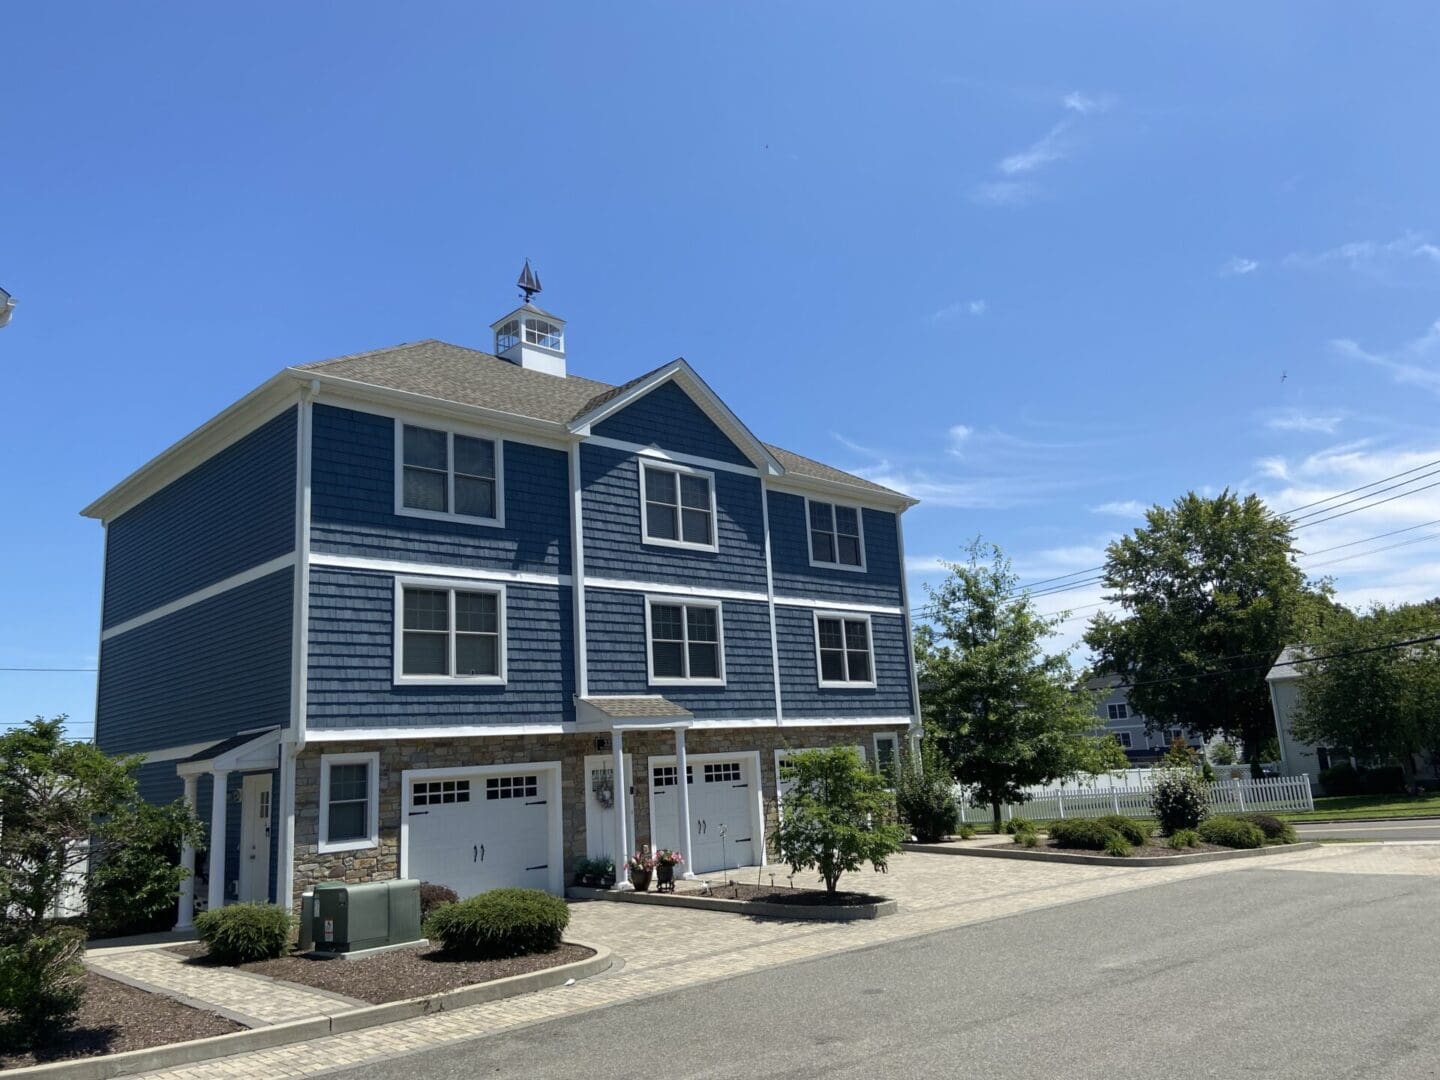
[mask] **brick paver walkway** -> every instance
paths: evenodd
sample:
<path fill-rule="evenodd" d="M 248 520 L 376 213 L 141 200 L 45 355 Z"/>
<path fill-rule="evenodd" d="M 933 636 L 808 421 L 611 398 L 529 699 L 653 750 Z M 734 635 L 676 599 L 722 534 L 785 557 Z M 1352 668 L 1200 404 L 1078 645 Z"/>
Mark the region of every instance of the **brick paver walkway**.
<path fill-rule="evenodd" d="M 244 973 L 186 963 L 184 957 L 165 948 L 139 949 L 93 952 L 87 956 L 87 963 L 98 972 L 135 982 L 191 1004 L 207 1006 L 251 1027 L 331 1015 L 367 1004 L 335 994 Z"/>
<path fill-rule="evenodd" d="M 1269 869 L 1440 875 L 1440 854 L 1395 847 L 1361 849 L 1337 847 L 1245 860 L 1153 868 L 1071 866 L 911 853 L 896 858 L 887 878 L 859 875 L 844 884 L 894 895 L 901 903 L 900 915 L 847 924 L 792 923 L 755 920 L 731 914 L 601 902 L 575 904 L 569 937 L 608 945 L 626 962 L 621 972 L 517 998 L 153 1074 L 171 1080 L 197 1080 L 212 1076 L 261 1077 L 305 1076 L 521 1027 L 771 967 L 1133 889 L 1154 887 L 1202 876 Z"/>

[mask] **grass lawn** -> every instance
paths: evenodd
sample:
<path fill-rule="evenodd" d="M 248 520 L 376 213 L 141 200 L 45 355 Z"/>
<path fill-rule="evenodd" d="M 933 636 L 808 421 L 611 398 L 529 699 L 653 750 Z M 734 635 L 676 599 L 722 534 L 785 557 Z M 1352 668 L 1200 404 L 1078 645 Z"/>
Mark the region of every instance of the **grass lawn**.
<path fill-rule="evenodd" d="M 1420 797 L 1405 795 L 1388 795 L 1316 797 L 1314 812 L 1287 813 L 1276 815 L 1292 822 L 1298 822 L 1333 819 L 1393 818 L 1414 817 L 1430 815 L 1440 816 L 1440 793 Z"/>

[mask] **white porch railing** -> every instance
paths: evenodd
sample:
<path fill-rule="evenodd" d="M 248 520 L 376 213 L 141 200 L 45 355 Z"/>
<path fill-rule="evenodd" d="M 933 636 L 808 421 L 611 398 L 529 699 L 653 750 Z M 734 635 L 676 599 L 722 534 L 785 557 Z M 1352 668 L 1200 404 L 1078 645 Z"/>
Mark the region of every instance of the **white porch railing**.
<path fill-rule="evenodd" d="M 1150 781 L 1106 788 L 1083 787 L 1067 789 L 1051 787 L 1033 789 L 1033 794 L 1022 803 L 1002 806 L 1002 821 L 1017 815 L 1034 820 L 1049 820 L 1065 818 L 1093 818 L 1113 814 L 1145 818 L 1152 814 Z M 1301 812 L 1315 809 L 1308 775 L 1286 777 L 1231 779 L 1206 784 L 1210 810 L 1215 813 L 1273 812 Z M 957 787 L 956 794 L 963 822 L 975 824 L 991 821 L 991 808 L 972 806 L 965 789 Z"/>

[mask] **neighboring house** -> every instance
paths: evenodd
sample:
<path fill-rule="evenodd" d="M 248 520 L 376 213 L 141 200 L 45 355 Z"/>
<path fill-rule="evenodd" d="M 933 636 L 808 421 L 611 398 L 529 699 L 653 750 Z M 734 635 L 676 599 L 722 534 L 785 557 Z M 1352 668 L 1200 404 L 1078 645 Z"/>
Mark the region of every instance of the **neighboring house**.
<path fill-rule="evenodd" d="M 1086 689 L 1101 694 L 1096 707 L 1096 714 L 1102 722 L 1099 728 L 1113 737 L 1120 743 L 1130 761 L 1136 763 L 1154 762 L 1162 757 L 1176 739 L 1181 739 L 1197 751 L 1202 751 L 1206 745 L 1203 739 L 1181 727 L 1152 731 L 1147 730 L 1147 719 L 1133 709 L 1128 699 L 1128 691 L 1119 675 L 1094 676 L 1086 682 Z"/>
<path fill-rule="evenodd" d="M 413 877 L 446 884 L 465 895 L 506 884 L 560 891 L 578 858 L 623 855 L 643 843 L 680 848 L 696 872 L 765 861 L 787 751 L 850 744 L 887 765 L 918 724 L 900 518 L 914 499 L 759 440 L 683 359 L 615 387 L 568 374 L 563 321 L 528 302 L 493 324 L 495 355 L 431 340 L 286 369 L 145 465 L 83 511 L 105 523 L 106 542 L 96 739 L 107 753 L 143 752 L 142 789 L 155 802 L 186 795 L 216 838 L 197 873 L 199 901 L 214 906 L 236 899 L 292 903 L 315 883 Z M 192 916 L 189 890 L 182 889 L 181 925 Z"/>

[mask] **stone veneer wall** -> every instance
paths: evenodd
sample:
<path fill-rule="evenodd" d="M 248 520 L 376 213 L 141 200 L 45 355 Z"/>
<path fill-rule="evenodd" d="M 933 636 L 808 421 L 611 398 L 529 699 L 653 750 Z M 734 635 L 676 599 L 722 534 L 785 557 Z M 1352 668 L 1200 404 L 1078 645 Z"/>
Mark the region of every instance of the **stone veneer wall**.
<path fill-rule="evenodd" d="M 596 749 L 596 734 L 575 735 L 509 736 L 409 742 L 340 742 L 309 746 L 297 761 L 296 794 L 295 904 L 301 893 L 326 880 L 357 883 L 398 877 L 402 771 L 410 769 L 552 761 L 561 761 L 562 822 L 567 874 L 576 861 L 586 855 L 584 757 L 609 751 L 608 734 L 603 752 Z M 322 754 L 378 751 L 380 755 L 379 813 L 379 847 L 326 854 L 318 853 L 320 763 Z M 690 731 L 686 739 L 688 754 L 759 751 L 767 843 L 777 823 L 775 749 L 862 745 L 868 762 L 873 758 L 873 735 L 877 732 L 904 732 L 903 726 L 887 725 L 878 727 L 756 728 Z M 631 756 L 636 790 L 630 805 L 638 844 L 649 843 L 649 757 L 674 755 L 674 735 L 668 731 L 624 734 L 622 749 Z"/>

